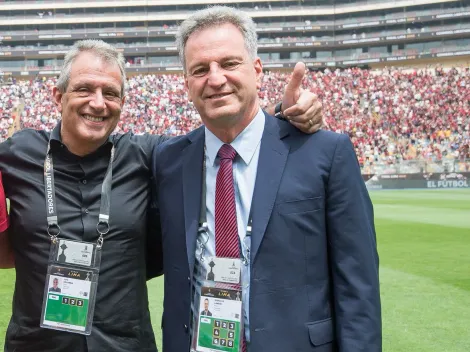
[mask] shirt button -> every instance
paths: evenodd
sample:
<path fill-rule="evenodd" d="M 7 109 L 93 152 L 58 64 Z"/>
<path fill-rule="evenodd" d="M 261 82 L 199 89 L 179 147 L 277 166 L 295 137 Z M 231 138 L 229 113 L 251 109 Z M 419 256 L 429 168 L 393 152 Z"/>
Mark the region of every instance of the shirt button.
<path fill-rule="evenodd" d="M 90 213 L 89 212 L 88 208 L 87 210 L 86 208 L 84 212 L 86 213 L 84 214 L 86 214 Z"/>
<path fill-rule="evenodd" d="M 82 183 L 85 185 L 87 184 L 87 180 L 85 179 L 81 181 L 83 182 Z"/>

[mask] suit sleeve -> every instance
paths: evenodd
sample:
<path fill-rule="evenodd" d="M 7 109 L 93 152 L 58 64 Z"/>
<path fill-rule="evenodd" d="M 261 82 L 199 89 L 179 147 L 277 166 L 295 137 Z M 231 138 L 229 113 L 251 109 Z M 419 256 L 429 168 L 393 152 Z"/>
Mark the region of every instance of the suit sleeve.
<path fill-rule="evenodd" d="M 327 189 L 327 222 L 329 250 L 329 257 L 333 282 L 334 306 L 334 314 L 336 326 L 336 337 L 339 352 L 357 352 L 361 351 L 374 352 L 382 351 L 381 320 L 381 310 L 378 267 L 379 263 L 375 233 L 373 207 L 367 190 L 361 175 L 359 165 L 352 145 L 347 135 L 340 135 L 333 159 Z"/>
<path fill-rule="evenodd" d="M 159 144 L 155 144 L 151 156 L 151 163 L 150 161 L 152 177 L 150 181 L 151 185 L 151 197 L 147 214 L 147 229 L 146 258 L 147 280 L 154 278 L 163 274 L 163 261 L 162 240 L 159 210 L 157 199 L 157 183 L 158 179 L 156 166 L 158 162 L 157 158 L 158 154 Z"/>
<path fill-rule="evenodd" d="M 3 187 L 1 175 L 1 172 L 0 174 L 0 232 L 5 232 L 7 229 L 9 225 L 9 220 L 7 210 L 6 200 L 5 193 Z"/>
<path fill-rule="evenodd" d="M 149 156 L 151 156 L 158 147 L 159 146 L 172 138 L 171 136 L 165 135 L 157 135 L 147 134 L 148 133 L 141 135 L 138 136 L 140 139 L 145 145 L 145 149 Z"/>

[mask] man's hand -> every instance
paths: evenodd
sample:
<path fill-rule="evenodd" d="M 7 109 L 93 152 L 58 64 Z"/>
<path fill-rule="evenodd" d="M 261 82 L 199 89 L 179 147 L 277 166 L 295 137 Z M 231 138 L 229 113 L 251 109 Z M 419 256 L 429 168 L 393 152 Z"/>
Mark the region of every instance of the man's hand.
<path fill-rule="evenodd" d="M 304 63 L 298 62 L 295 67 L 291 78 L 285 90 L 282 102 L 282 111 L 284 116 L 296 127 L 305 133 L 314 133 L 320 129 L 323 125 L 322 106 L 315 94 L 309 91 L 304 90 L 300 87 L 306 72 L 306 68 Z"/>

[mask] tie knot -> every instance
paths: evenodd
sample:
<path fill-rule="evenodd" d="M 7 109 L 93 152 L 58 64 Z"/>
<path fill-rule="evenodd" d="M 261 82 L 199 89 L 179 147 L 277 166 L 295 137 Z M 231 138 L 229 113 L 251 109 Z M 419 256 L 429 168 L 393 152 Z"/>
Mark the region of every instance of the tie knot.
<path fill-rule="evenodd" d="M 218 155 L 221 160 L 226 159 L 233 160 L 237 154 L 237 153 L 233 147 L 231 145 L 227 144 L 223 144 L 219 150 L 218 153 Z"/>

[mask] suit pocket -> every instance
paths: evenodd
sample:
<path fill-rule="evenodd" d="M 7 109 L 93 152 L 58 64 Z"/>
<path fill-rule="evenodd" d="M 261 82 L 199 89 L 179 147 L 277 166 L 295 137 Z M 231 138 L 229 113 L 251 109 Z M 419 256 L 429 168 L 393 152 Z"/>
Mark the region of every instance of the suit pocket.
<path fill-rule="evenodd" d="M 309 323 L 305 323 L 308 329 L 310 340 L 313 346 L 320 346 L 332 342 L 334 337 L 333 328 L 333 322 L 331 318 L 323 320 Z"/>
<path fill-rule="evenodd" d="M 323 197 L 319 196 L 320 197 L 309 198 L 301 200 L 295 200 L 277 204 L 277 209 L 279 213 L 284 215 L 291 214 L 311 212 L 319 210 L 325 207 L 324 206 Z"/>

